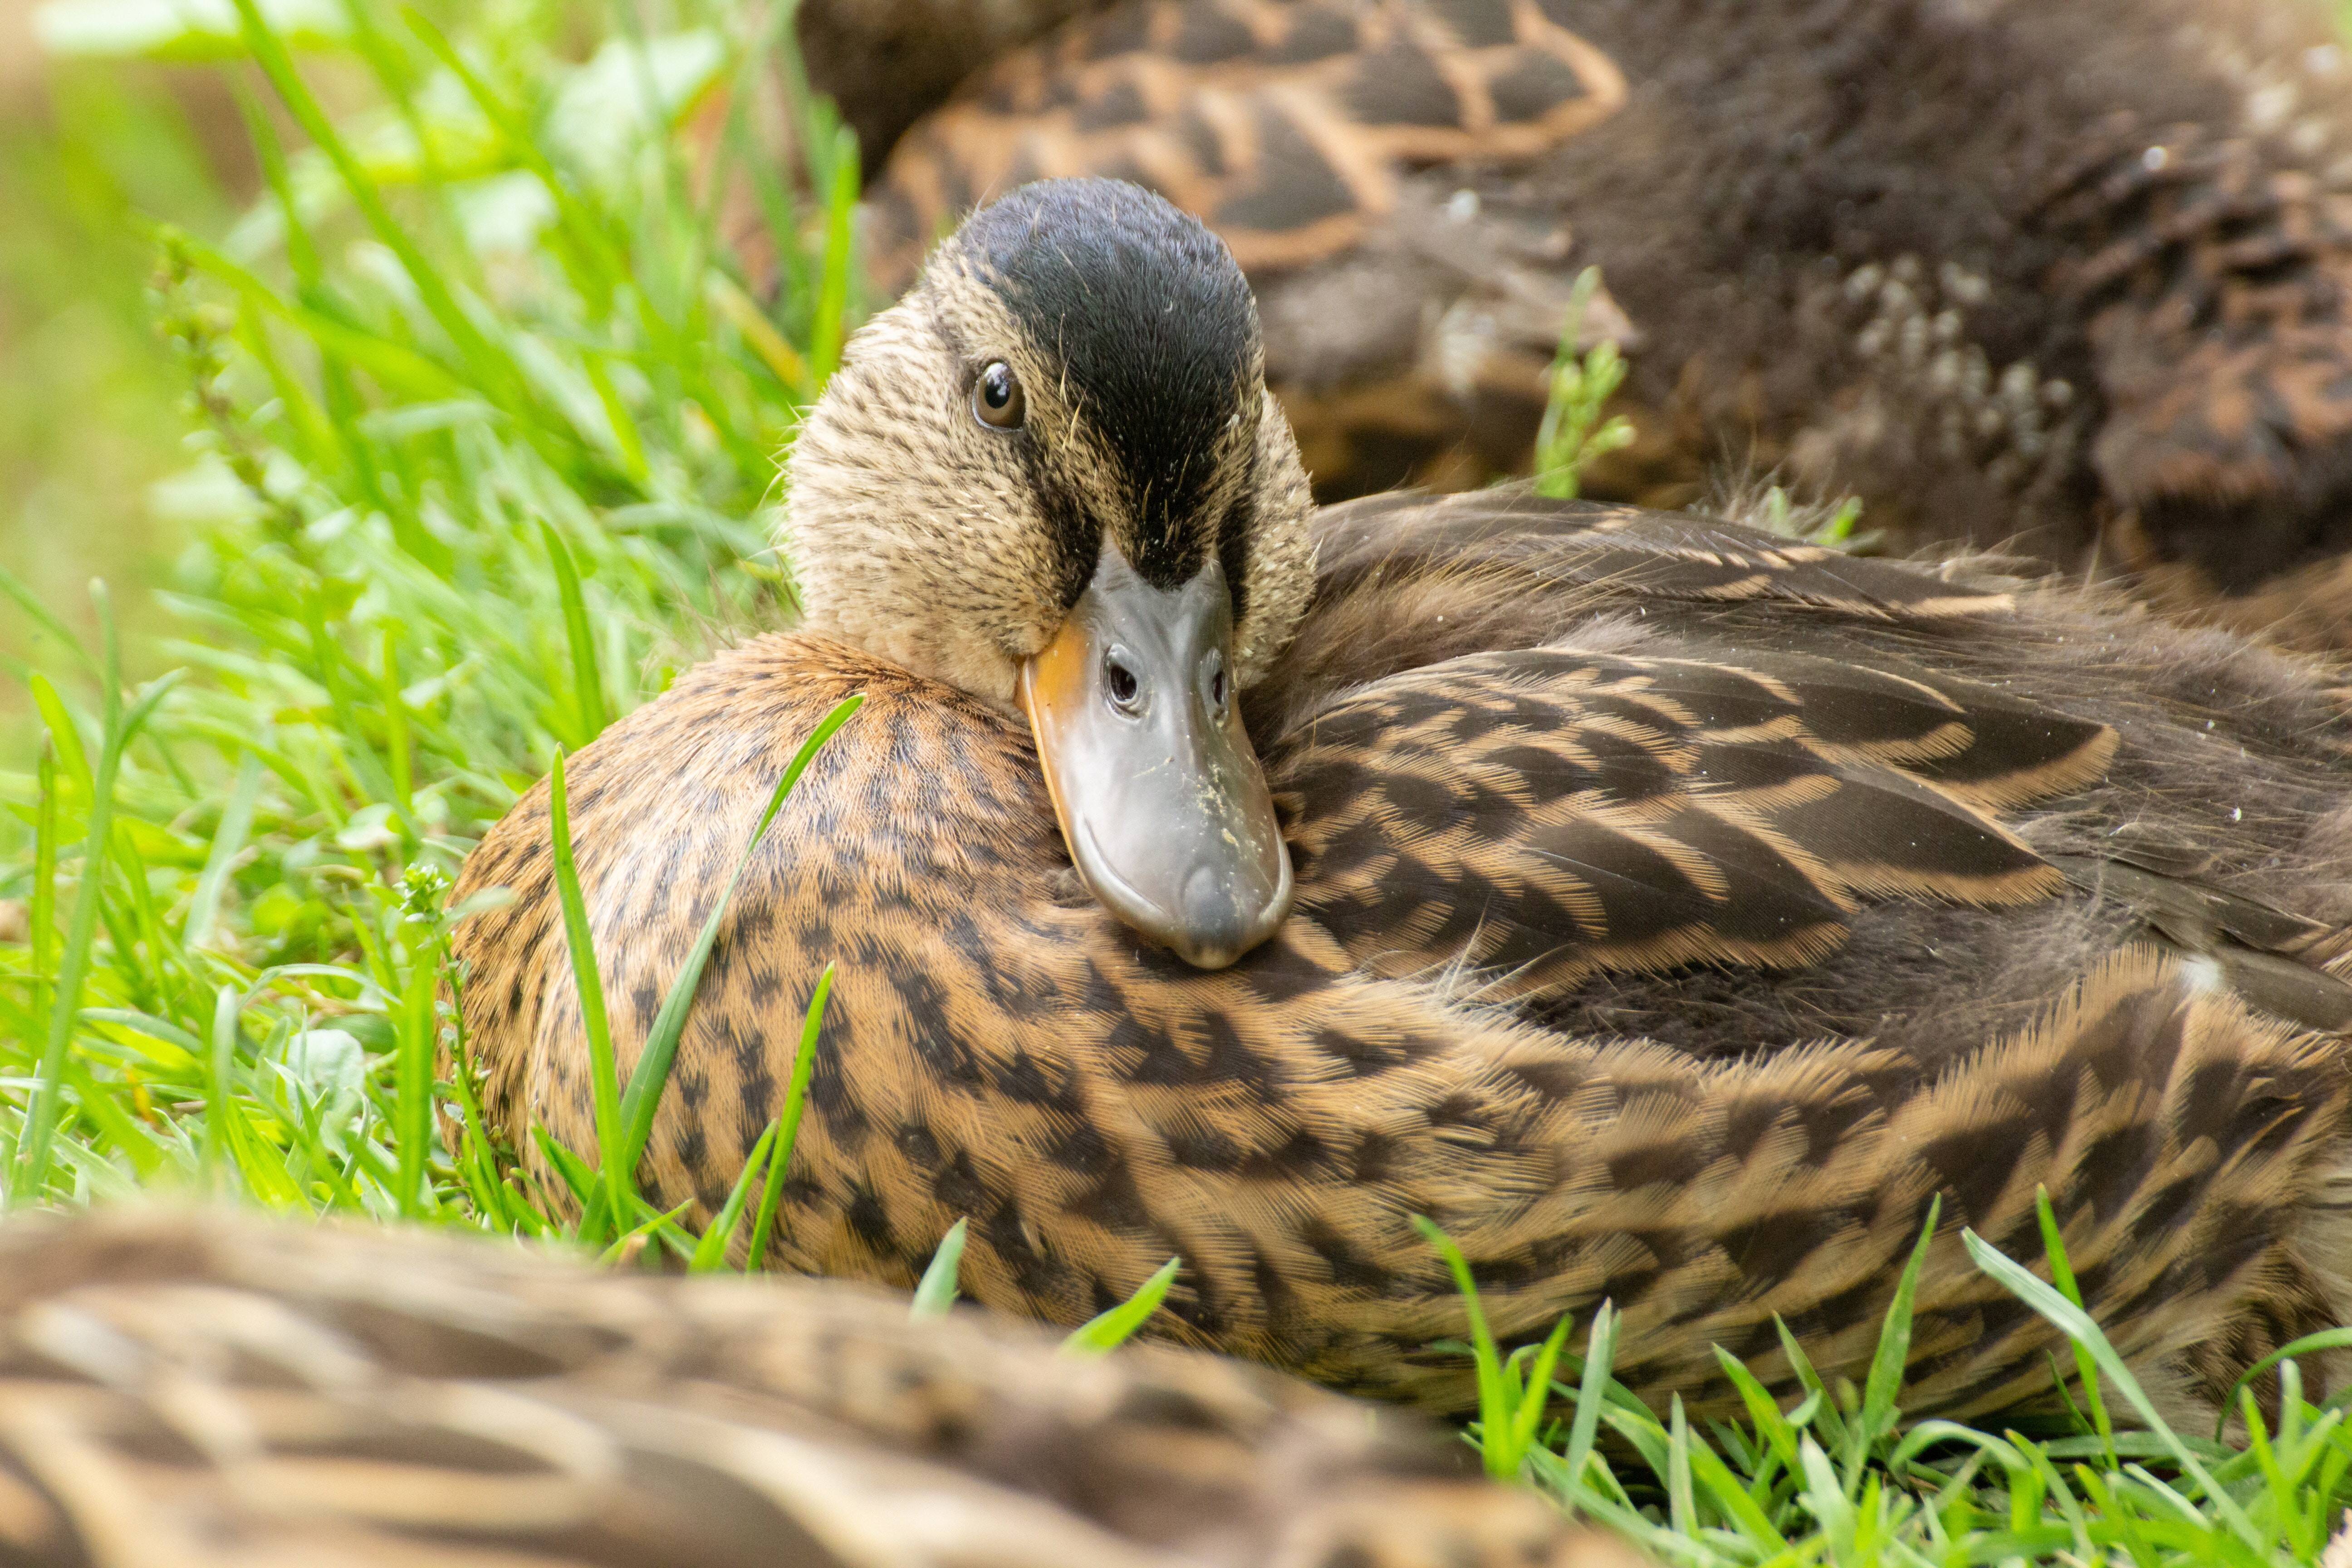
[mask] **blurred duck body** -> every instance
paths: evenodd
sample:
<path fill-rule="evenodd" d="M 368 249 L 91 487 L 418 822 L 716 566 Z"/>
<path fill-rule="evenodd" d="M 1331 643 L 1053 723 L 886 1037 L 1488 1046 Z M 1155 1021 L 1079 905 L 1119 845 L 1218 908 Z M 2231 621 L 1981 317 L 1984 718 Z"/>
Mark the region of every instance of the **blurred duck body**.
<path fill-rule="evenodd" d="M 973 1314 L 910 1321 L 903 1300 L 841 1282 L 632 1278 L 504 1245 L 377 1226 L 274 1224 L 247 1214 L 129 1210 L 0 1226 L 0 1558 L 26 1568 L 1291 1568 L 1349 1560 L 1397 1568 L 1632 1568 L 1623 1548 L 1569 1525 L 1537 1498 L 1468 1478 L 1458 1441 L 1394 1414 L 1370 1424 L 1363 1410 L 1278 1376 L 1199 1354 L 1140 1348 L 1111 1361 L 1065 1356 L 1034 1326 Z"/>

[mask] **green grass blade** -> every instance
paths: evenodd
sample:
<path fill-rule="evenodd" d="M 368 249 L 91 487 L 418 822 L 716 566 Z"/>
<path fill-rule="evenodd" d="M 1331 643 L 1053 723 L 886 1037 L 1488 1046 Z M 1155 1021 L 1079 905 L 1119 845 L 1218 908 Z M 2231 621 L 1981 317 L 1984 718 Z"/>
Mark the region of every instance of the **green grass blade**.
<path fill-rule="evenodd" d="M 225 890 L 236 861 L 245 849 L 257 808 L 261 773 L 260 761 L 248 751 L 245 755 L 212 841 L 184 921 L 183 942 L 189 950 L 200 949 L 213 939 Z"/>
<path fill-rule="evenodd" d="M 772 1154 L 782 1122 L 772 1121 L 752 1150 L 719 1212 L 698 1241 L 688 1265 L 689 1273 L 714 1272 L 725 1265 L 727 1248 L 738 1226 L 753 1184 L 761 1180 L 767 1161 Z"/>
<path fill-rule="evenodd" d="M 1471 1350 L 1478 1391 L 1482 1456 L 1488 1474 L 1497 1479 L 1509 1480 L 1516 1478 L 1516 1468 L 1505 1468 L 1509 1458 L 1505 1434 L 1509 1430 L 1515 1405 L 1499 1352 L 1486 1317 L 1467 1260 L 1456 1244 L 1428 1216 L 1412 1215 L 1412 1223 L 1445 1264 L 1454 1280 L 1472 1334 Z"/>
<path fill-rule="evenodd" d="M 1858 1521 L 1856 1506 L 1848 1497 L 1824 1450 L 1807 1434 L 1800 1442 L 1800 1471 L 1802 1486 L 1796 1500 L 1814 1516 L 1827 1541 L 1829 1559 L 1833 1562 L 1852 1561 Z"/>
<path fill-rule="evenodd" d="M 235 1091 L 235 1061 L 240 1032 L 239 1020 L 245 1000 L 235 985 L 222 984 L 216 991 L 209 1040 L 205 1055 L 207 1100 L 204 1132 L 200 1147 L 200 1167 L 208 1185 L 216 1184 L 228 1148 L 229 1132 L 235 1118 L 231 1106 Z"/>
<path fill-rule="evenodd" d="M 1795 1335 L 1789 1329 L 1784 1320 L 1775 1313 L 1775 1328 L 1784 1353 L 1810 1397 L 1788 1416 L 1792 1426 L 1813 1426 L 1832 1447 L 1843 1448 L 1847 1440 L 1845 1422 L 1828 1397 L 1826 1387 Z"/>
<path fill-rule="evenodd" d="M 580 723 L 577 743 L 583 745 L 602 732 L 610 721 L 592 628 L 577 569 L 567 545 L 551 526 L 542 521 L 539 530 L 553 567 L 572 666 L 575 708 Z"/>
<path fill-rule="evenodd" d="M 2054 1285 L 2078 1309 L 2084 1305 L 2046 1186 L 2036 1184 L 2037 1217 Z M 2105 1446 L 2108 1468 L 2117 1466 L 2112 1423 L 2104 1403 L 2095 1363 L 2085 1347 L 2074 1342 L 2072 1347 L 2080 1384 L 2090 1409 L 2092 1424 Z"/>
<path fill-rule="evenodd" d="M 57 1128 L 65 1065 L 94 947 L 113 825 L 115 780 L 127 734 L 121 707 L 119 640 L 110 599 L 101 584 L 92 583 L 92 596 L 101 622 L 103 645 L 104 723 L 100 760 L 93 774 L 88 830 L 84 840 L 79 879 L 53 989 L 47 1037 L 36 1073 L 37 1080 L 5 1198 L 8 1207 L 38 1201 L 47 1182 Z M 69 721 L 65 735 L 51 731 L 62 752 L 72 738 Z"/>
<path fill-rule="evenodd" d="M 632 1169 L 649 1140 L 653 1123 L 698 984 L 735 893 L 785 801 L 819 752 L 864 704 L 865 695 L 857 692 L 837 703 L 803 743 L 778 781 L 758 823 L 667 993 L 617 1108 L 625 1134 L 621 1153 Z"/>
<path fill-rule="evenodd" d="M 64 772 L 85 795 L 94 788 L 94 773 L 79 732 L 63 700 L 45 676 L 36 673 L 29 679 L 28 687 L 37 708 L 47 729 L 50 743 Z"/>
<path fill-rule="evenodd" d="M 1569 1442 L 1563 1452 L 1563 1473 L 1572 1490 L 1563 1493 L 1559 1500 L 1564 1510 L 1573 1517 L 1578 1507 L 1587 1465 L 1593 1454 L 1603 1406 L 1606 1403 L 1619 1317 L 1611 1301 L 1601 1302 L 1589 1330 Z"/>
<path fill-rule="evenodd" d="M 668 1212 L 649 1211 L 638 1224 L 614 1239 L 598 1257 L 600 1266 L 610 1267 L 626 1262 L 636 1257 L 645 1243 L 664 1232 L 672 1228 L 696 1200 L 688 1199 Z"/>
<path fill-rule="evenodd" d="M 614 1056 L 600 973 L 571 837 L 563 754 L 557 752 L 549 781 L 553 865 L 591 1068 L 593 1104 L 601 1163 L 599 1185 L 607 1218 L 633 1215 L 637 1205 L 633 1169 L 624 1157 L 625 1137 Z M 593 1245 L 604 1240 L 604 1231 L 583 1216 L 583 1237 Z"/>
<path fill-rule="evenodd" d="M 1799 1466 L 1795 1430 L 1759 1380 L 1743 1364 L 1719 1347 L 1714 1349 L 1718 1364 L 1738 1394 L 1759 1437 L 1792 1474 Z"/>
<path fill-rule="evenodd" d="M 548 1134 L 542 1127 L 534 1124 L 530 1131 L 536 1145 L 551 1168 L 571 1192 L 575 1201 L 584 1205 L 592 1195 L 601 1192 L 596 1173 L 566 1146 Z"/>
<path fill-rule="evenodd" d="M 425 1175 L 431 1142 L 433 1077 L 438 1045 L 437 990 L 439 973 L 439 942 L 430 938 L 415 959 L 400 1012 L 395 1081 L 394 1131 L 397 1141 L 397 1202 L 403 1217 L 417 1219 L 433 1208 Z"/>
<path fill-rule="evenodd" d="M 387 767 L 392 786 L 392 801 L 406 831 L 414 837 L 413 765 L 406 705 L 399 678 L 397 626 L 388 623 L 381 630 L 380 688 L 385 722 Z"/>
<path fill-rule="evenodd" d="M 1908 1359 L 1916 1291 L 1940 1218 L 1940 1196 L 1931 1198 L 1929 1212 L 1891 1300 L 1867 1374 L 1861 1416 L 1849 1436 L 1848 1489 L 1855 1487 L 1872 1447 L 1894 1432 L 1900 1414 L 1895 1404 Z"/>
<path fill-rule="evenodd" d="M 803 1017 L 802 1032 L 780 1121 L 781 1131 L 770 1163 L 746 1262 L 746 1272 L 757 1271 L 762 1265 L 777 1215 L 815 1063 L 818 1043 L 835 973 L 830 963 L 821 973 Z"/>
<path fill-rule="evenodd" d="M 1692 1473 L 1723 1512 L 1760 1552 L 1774 1553 L 1788 1551 L 1790 1542 L 1728 1466 L 1702 1442 L 1688 1441 L 1685 1454 Z"/>
<path fill-rule="evenodd" d="M 1536 1444 L 1540 1424 L 1549 1405 L 1553 1376 L 1572 1324 L 1572 1315 L 1563 1315 L 1532 1360 L 1524 1385 L 1520 1389 L 1507 1436 L 1508 1449 L 1501 1462 L 1507 1464 L 1514 1479 L 1523 1469 L 1526 1453 Z"/>
<path fill-rule="evenodd" d="M 59 826 L 58 782 L 55 745 L 45 742 L 37 756 L 36 771 L 37 804 L 35 826 L 35 860 L 27 918 L 32 985 L 28 1021 L 47 1017 L 52 1002 L 56 952 L 56 889 Z"/>
<path fill-rule="evenodd" d="M 824 269 L 815 310 L 809 362 L 814 390 L 819 392 L 838 364 L 846 330 L 853 258 L 854 216 L 859 184 L 858 145 L 855 134 L 845 127 L 836 132 L 831 170 Z"/>
<path fill-rule="evenodd" d="M 88 673 L 98 673 L 88 651 L 65 623 L 47 607 L 27 584 L 4 566 L 0 566 L 0 594 L 16 605 L 23 613 L 79 663 Z"/>
<path fill-rule="evenodd" d="M 910 1304 L 910 1317 L 919 1318 L 947 1315 L 957 1299 L 960 1264 L 968 1235 L 968 1219 L 959 1218 L 944 1236 L 925 1271 Z"/>
<path fill-rule="evenodd" d="M 2211 1505 L 2242 1542 L 2259 1552 L 2264 1550 L 2265 1542 L 2234 1499 L 2218 1485 L 2193 1452 L 2177 1436 L 2089 1314 L 1969 1230 L 1963 1230 L 1963 1241 L 1976 1265 L 2091 1352 L 2100 1370 L 2125 1396 L 2147 1428 L 2160 1436 L 2183 1471 L 2196 1481 Z"/>
<path fill-rule="evenodd" d="M 1146 1279 L 1129 1300 L 1099 1314 L 1070 1333 L 1060 1347 L 1066 1354 L 1103 1355 L 1123 1344 L 1158 1310 L 1182 1266 L 1181 1257 L 1173 1257 Z"/>
<path fill-rule="evenodd" d="M 241 20 L 247 48 L 298 124 L 331 163 L 374 237 L 397 258 L 425 309 L 464 357 L 477 380 L 500 402 L 518 404 L 526 401 L 511 365 L 492 347 L 450 291 L 440 272 L 386 207 L 378 188 L 304 83 L 282 41 L 261 16 L 255 0 L 233 0 Z"/>
<path fill-rule="evenodd" d="M 2262 1358 L 2242 1373 L 2231 1390 L 2228 1407 L 2234 1407 L 2240 1398 L 2254 1381 L 2289 1359 L 2305 1357 L 2336 1350 L 2352 1349 L 2352 1327 L 2343 1327 L 2319 1331 L 2298 1338 Z M 2217 1426 L 2216 1440 L 2221 1436 L 2221 1427 Z"/>

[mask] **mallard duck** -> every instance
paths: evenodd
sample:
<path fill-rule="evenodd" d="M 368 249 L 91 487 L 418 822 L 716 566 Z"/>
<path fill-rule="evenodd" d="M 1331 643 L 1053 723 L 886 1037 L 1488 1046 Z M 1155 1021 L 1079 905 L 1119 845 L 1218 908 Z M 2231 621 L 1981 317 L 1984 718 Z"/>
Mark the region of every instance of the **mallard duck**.
<path fill-rule="evenodd" d="M 991 1307 L 1070 1323 L 1123 1300 L 1171 1255 L 1184 1260 L 1163 1330 L 1348 1389 L 1459 1410 L 1470 1398 L 1463 1302 L 1415 1215 L 1459 1243 L 1501 1334 L 1524 1341 L 1609 1298 L 1625 1313 L 1618 1373 L 1638 1390 L 1724 1402 L 1717 1344 L 1793 1388 L 1773 1322 L 1785 1318 L 1825 1373 L 1861 1375 L 1903 1260 L 1941 1200 L 1912 1344 L 1911 1408 L 1979 1412 L 2049 1392 L 2051 1328 L 1967 1263 L 1959 1229 L 2039 1260 L 2034 1191 L 2047 1187 L 2092 1310 L 2166 1398 L 2209 1401 L 2281 1337 L 2343 1317 L 2336 1185 L 2346 1152 L 2352 905 L 2352 717 L 2328 668 L 2126 613 L 2093 594 L 1838 554 L 1703 518 L 1499 490 L 1313 506 L 1289 430 L 1265 388 L 1252 296 L 1224 245 L 1136 186 L 1082 179 L 1030 185 L 968 220 L 903 300 L 859 331 L 791 452 L 788 534 L 806 619 L 702 664 L 570 761 L 571 831 L 625 1071 L 794 748 L 849 693 L 866 702 L 803 776 L 728 909 L 639 1176 L 655 1203 L 717 1207 L 781 1103 L 817 972 L 838 965 L 771 1257 L 792 1269 L 911 1284 L 952 1224 L 970 1221 L 964 1288 Z M 532 1123 L 593 1159 L 590 1078 L 552 875 L 544 785 L 497 824 L 466 864 L 457 896 L 509 890 L 458 930 L 463 1018 L 493 1118 L 541 1173 Z"/>
<path fill-rule="evenodd" d="M 1587 474 L 1594 495 L 1680 506 L 1720 467 L 1777 468 L 1799 488 L 1863 496 L 1869 524 L 1897 541 L 2018 542 L 2056 563 L 2132 567 L 2162 602 L 2269 635 L 2352 647 L 2352 69 L 2331 6 L 2308 0 L 2077 0 L 2049 5 L 1755 0 L 1738 7 L 1646 0 L 811 0 L 797 15 L 813 78 L 838 98 L 877 174 L 867 237 L 886 289 L 903 287 L 931 240 L 973 203 L 1043 175 L 1108 174 L 1146 184 L 1219 229 L 1259 291 L 1268 368 L 1325 501 L 1414 481 L 1456 488 L 1527 467 L 1573 275 L 1597 262 L 1608 286 L 1585 316 L 1582 342 L 1619 341 L 1633 372 L 1620 400 L 1642 438 Z"/>
<path fill-rule="evenodd" d="M 707 1568 L 1633 1568 L 1630 1552 L 1568 1524 L 1537 1499 L 1469 1478 L 1459 1441 L 1233 1362 L 1153 1347 L 1075 1360 L 1033 1326 L 970 1313 L 915 1322 L 904 1300 L 839 1282 L 630 1278 L 498 1244 L 373 1227 L 302 1227 L 221 1212 L 127 1211 L 0 1226 L 0 1558 L 20 1568 L 599 1568 L 684 1563 Z"/>

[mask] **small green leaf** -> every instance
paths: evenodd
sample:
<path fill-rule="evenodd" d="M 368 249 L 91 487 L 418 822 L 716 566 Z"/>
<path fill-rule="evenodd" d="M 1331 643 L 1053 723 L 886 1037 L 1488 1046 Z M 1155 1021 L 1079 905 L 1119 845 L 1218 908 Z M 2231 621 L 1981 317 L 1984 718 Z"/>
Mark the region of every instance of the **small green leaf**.
<path fill-rule="evenodd" d="M 910 1305 L 910 1317 L 919 1318 L 947 1315 L 957 1298 L 959 1268 L 968 1232 L 968 1221 L 960 1217 L 943 1237 L 922 1277 Z"/>
<path fill-rule="evenodd" d="M 803 1016 L 802 1031 L 782 1113 L 777 1145 L 770 1163 L 747 1258 L 746 1272 L 756 1271 L 761 1267 L 775 1222 L 816 1058 L 818 1043 L 835 973 L 830 963 L 821 973 Z"/>
<path fill-rule="evenodd" d="M 1180 1258 L 1171 1258 L 1141 1284 L 1128 1300 L 1096 1316 L 1071 1332 L 1062 1343 L 1065 1353 L 1086 1355 L 1106 1354 L 1129 1340 L 1160 1307 L 1181 1269 L 1183 1260 Z"/>
<path fill-rule="evenodd" d="M 688 1272 L 713 1272 L 724 1267 L 727 1250 L 740 1221 L 753 1182 L 760 1180 L 774 1147 L 781 1123 L 772 1121 L 748 1158 L 720 1210 L 698 1242 L 688 1264 Z"/>

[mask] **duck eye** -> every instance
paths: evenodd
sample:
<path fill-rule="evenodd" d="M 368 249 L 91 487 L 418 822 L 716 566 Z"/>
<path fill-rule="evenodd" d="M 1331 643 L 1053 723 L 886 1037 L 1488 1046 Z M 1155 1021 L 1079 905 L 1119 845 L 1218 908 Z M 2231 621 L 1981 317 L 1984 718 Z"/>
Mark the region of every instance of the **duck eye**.
<path fill-rule="evenodd" d="M 1104 678 L 1107 691 L 1113 704 L 1123 710 L 1132 710 L 1138 702 L 1140 691 L 1139 680 L 1118 649 L 1105 655 Z"/>
<path fill-rule="evenodd" d="M 990 363 L 982 373 L 974 388 L 973 404 L 975 415 L 983 425 L 1001 430 L 1017 429 L 1024 423 L 1026 400 L 1016 377 L 1008 365 L 1002 361 Z"/>

